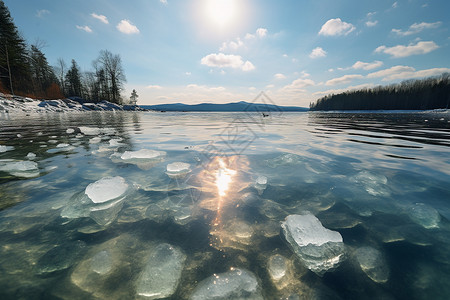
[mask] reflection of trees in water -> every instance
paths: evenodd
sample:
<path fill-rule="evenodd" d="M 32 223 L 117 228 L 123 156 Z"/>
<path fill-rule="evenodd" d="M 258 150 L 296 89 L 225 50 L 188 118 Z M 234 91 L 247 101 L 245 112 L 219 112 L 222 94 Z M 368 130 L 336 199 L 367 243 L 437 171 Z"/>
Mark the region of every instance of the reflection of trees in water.
<path fill-rule="evenodd" d="M 426 114 L 422 113 L 407 113 L 403 114 L 387 113 L 308 113 L 308 125 L 310 128 L 310 132 L 318 136 L 326 137 L 327 135 L 338 134 L 345 134 L 350 136 L 372 138 L 393 139 L 407 141 L 420 144 L 431 144 L 445 146 L 450 146 L 450 125 L 447 115 L 435 113 Z M 419 145 L 398 145 L 399 147 L 412 148 L 423 148 Z"/>

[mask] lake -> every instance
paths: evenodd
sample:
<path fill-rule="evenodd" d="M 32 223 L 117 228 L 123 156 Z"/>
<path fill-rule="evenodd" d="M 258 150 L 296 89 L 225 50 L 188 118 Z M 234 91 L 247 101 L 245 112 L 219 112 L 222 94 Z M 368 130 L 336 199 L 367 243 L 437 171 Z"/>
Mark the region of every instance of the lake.
<path fill-rule="evenodd" d="M 92 112 L 86 113 L 0 114 L 0 299 L 9 299 L 372 299 L 450 299 L 450 116 L 448 112 L 382 113 L 291 113 L 275 112 L 265 117 L 257 113 Z"/>

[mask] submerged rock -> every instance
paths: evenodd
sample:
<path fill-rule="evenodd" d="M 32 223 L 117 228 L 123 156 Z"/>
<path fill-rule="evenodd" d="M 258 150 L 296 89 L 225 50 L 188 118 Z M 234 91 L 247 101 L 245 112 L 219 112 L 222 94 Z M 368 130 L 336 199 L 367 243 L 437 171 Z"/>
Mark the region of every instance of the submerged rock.
<path fill-rule="evenodd" d="M 427 229 L 435 228 L 439 227 L 440 215 L 438 211 L 432 207 L 423 203 L 416 203 L 409 211 L 409 215 L 413 221 Z"/>
<path fill-rule="evenodd" d="M 105 177 L 100 180 L 95 182 L 88 185 L 85 190 L 85 194 L 95 203 L 103 203 L 110 200 L 115 199 L 123 195 L 128 189 L 128 185 L 125 181 L 125 179 L 119 176 L 114 177 Z"/>
<path fill-rule="evenodd" d="M 288 216 L 282 224 L 283 234 L 294 252 L 308 269 L 321 276 L 326 272 L 339 266 L 344 257 L 344 245 L 342 237 L 339 232 L 330 230 L 322 226 L 321 222 L 312 214 Z"/>
<path fill-rule="evenodd" d="M 159 299 L 171 296 L 175 291 L 178 285 L 184 265 L 187 256 L 179 249 L 168 244 L 160 244 L 152 252 L 144 268 L 137 281 L 136 290 L 137 295 L 144 297 L 147 299 Z"/>
<path fill-rule="evenodd" d="M 101 275 L 103 275 L 109 272 L 112 268 L 113 263 L 111 255 L 108 250 L 103 250 L 92 257 L 91 262 L 91 267 L 92 271 Z"/>
<path fill-rule="evenodd" d="M 56 247 L 52 249 L 42 256 L 37 263 L 37 270 L 39 274 L 43 274 L 50 273 L 63 270 L 69 268 L 76 262 L 78 258 L 86 248 L 86 244 L 80 240 L 75 242 L 71 242 Z"/>
<path fill-rule="evenodd" d="M 277 254 L 270 257 L 268 263 L 268 268 L 269 274 L 274 281 L 278 281 L 285 277 L 287 270 L 287 260 L 284 256 Z"/>
<path fill-rule="evenodd" d="M 388 281 L 389 275 L 389 271 L 388 266 L 385 260 L 380 251 L 371 247 L 361 247 L 356 250 L 356 258 L 361 268 L 366 274 L 369 278 L 378 283 L 384 283 Z"/>
<path fill-rule="evenodd" d="M 197 286 L 189 299 L 194 300 L 228 300 L 241 299 L 261 300 L 263 299 L 258 281 L 254 274 L 244 269 L 231 269 L 233 270 L 223 273 L 214 275 L 200 282 L 198 286 Z"/>

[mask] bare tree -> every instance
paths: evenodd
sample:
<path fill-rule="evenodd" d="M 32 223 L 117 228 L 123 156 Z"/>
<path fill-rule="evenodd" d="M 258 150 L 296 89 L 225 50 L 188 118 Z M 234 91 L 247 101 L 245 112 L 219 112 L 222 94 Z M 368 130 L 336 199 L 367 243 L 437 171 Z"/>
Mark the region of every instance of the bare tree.
<path fill-rule="evenodd" d="M 106 77 L 109 82 L 109 93 L 111 102 L 120 103 L 121 99 L 120 93 L 123 88 L 123 84 L 126 80 L 124 72 L 122 66 L 120 55 L 116 54 L 116 56 L 107 50 L 102 50 L 95 64 L 101 65 L 101 69 L 103 69 L 105 73 Z"/>

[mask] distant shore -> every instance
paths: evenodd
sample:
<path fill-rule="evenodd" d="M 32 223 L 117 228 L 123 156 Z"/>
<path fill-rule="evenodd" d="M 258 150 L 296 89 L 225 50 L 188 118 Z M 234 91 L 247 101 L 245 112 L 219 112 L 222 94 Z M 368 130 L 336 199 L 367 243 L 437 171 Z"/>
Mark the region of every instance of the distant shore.
<path fill-rule="evenodd" d="M 57 112 L 71 112 L 75 111 L 79 112 L 94 111 L 149 111 L 146 109 L 142 108 L 137 105 L 120 105 L 106 101 L 102 101 L 94 103 L 81 99 L 67 99 L 45 100 L 39 100 L 26 97 L 7 95 L 0 93 L 0 113 L 34 113 Z"/>

